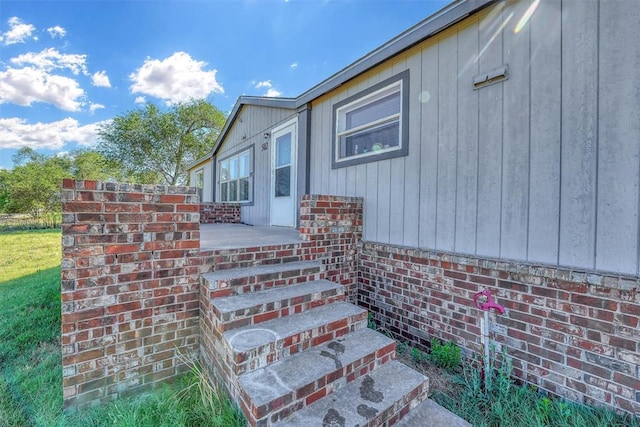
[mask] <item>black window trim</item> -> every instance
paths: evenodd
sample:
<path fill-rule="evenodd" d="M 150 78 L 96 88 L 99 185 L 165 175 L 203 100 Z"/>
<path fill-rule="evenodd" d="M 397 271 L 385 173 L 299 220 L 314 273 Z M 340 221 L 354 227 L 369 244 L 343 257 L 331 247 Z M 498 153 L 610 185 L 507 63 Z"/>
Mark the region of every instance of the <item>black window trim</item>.
<path fill-rule="evenodd" d="M 407 69 L 368 88 L 333 105 L 332 120 L 332 140 L 331 149 L 332 169 L 336 169 L 349 166 L 400 157 L 408 155 L 409 135 L 409 80 L 410 70 Z M 401 88 L 401 108 L 399 124 L 400 124 L 400 148 L 395 150 L 383 152 L 362 157 L 354 158 L 348 158 L 341 160 L 336 160 L 337 145 L 339 140 L 337 136 L 338 130 L 338 122 L 337 111 L 342 107 L 358 100 L 384 88 L 392 85 L 398 81 L 402 81 Z"/>

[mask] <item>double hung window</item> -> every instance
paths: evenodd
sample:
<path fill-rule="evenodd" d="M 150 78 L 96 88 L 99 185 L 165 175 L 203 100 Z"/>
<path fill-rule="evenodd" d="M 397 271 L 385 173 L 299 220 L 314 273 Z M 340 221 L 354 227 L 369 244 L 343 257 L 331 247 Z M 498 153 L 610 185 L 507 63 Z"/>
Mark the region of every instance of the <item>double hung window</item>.
<path fill-rule="evenodd" d="M 252 149 L 248 149 L 226 158 L 219 162 L 220 168 L 220 185 L 219 200 L 222 202 L 250 202 L 252 199 Z"/>

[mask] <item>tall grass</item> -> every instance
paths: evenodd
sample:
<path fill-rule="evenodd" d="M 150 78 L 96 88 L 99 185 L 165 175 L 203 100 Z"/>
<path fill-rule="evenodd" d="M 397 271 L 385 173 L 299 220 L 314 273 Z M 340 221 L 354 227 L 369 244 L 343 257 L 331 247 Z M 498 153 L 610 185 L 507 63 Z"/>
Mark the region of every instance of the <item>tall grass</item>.
<path fill-rule="evenodd" d="M 61 228 L 61 223 L 62 215 L 58 211 L 57 213 L 52 213 L 44 214 L 38 217 L 34 217 L 26 214 L 0 214 L 0 232 L 4 232 L 24 230 L 53 229 Z"/>
<path fill-rule="evenodd" d="M 494 372 L 485 383 L 481 369 L 465 365 L 462 375 L 458 379 L 461 387 L 456 390 L 455 396 L 440 392 L 432 396 L 438 403 L 470 422 L 475 427 L 636 427 L 640 427 L 640 419 L 619 415 L 608 408 L 594 408 L 541 395 L 535 388 L 517 384 L 511 377 L 512 370 L 508 358 L 502 356 L 504 363 L 497 369 L 495 365 L 495 358 L 491 358 L 492 364 L 490 371 Z"/>
<path fill-rule="evenodd" d="M 108 405 L 83 411 L 70 415 L 62 413 L 62 375 L 60 341 L 60 276 L 61 240 L 60 231 L 32 231 L 26 232 L 0 233 L 0 427 L 45 426 L 223 426 L 245 426 L 244 420 L 225 395 L 209 385 L 203 373 L 194 366 L 193 372 L 169 385 L 136 397 L 119 400 Z"/>

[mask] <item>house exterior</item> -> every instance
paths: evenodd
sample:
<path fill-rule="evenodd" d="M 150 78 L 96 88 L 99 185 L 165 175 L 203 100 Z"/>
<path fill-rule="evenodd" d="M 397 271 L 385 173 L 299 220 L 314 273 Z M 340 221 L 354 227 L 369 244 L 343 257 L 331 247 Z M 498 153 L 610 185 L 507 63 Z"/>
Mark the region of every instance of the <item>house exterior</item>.
<path fill-rule="evenodd" d="M 495 339 L 513 357 L 516 374 L 546 390 L 587 403 L 608 404 L 629 412 L 640 413 L 640 228 L 640 8 L 632 0 L 458 0 L 294 99 L 240 97 L 209 157 L 190 169 L 193 183 L 199 170 L 210 182 L 203 187 L 203 201 L 240 204 L 242 223 L 298 227 L 301 199 L 305 193 L 363 198 L 363 235 L 358 254 L 358 302 L 374 313 L 377 321 L 397 336 L 418 345 L 427 345 L 431 336 L 453 340 L 470 352 L 480 352 L 480 326 L 472 295 L 486 287 L 495 289 L 508 314 L 493 318 Z"/>

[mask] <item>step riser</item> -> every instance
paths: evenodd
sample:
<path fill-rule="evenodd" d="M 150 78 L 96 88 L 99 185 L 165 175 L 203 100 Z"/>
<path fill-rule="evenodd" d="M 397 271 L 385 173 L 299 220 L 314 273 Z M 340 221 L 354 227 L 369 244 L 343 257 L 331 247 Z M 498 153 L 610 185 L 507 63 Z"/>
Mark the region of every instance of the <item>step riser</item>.
<path fill-rule="evenodd" d="M 391 427 L 398 423 L 409 411 L 428 399 L 428 382 L 425 382 L 412 390 L 412 391 L 405 395 L 404 398 L 397 402 L 391 407 L 380 413 L 375 417 L 369 420 L 361 427 Z"/>
<path fill-rule="evenodd" d="M 278 286 L 283 286 L 324 279 L 324 273 L 320 267 L 314 267 L 305 269 L 283 272 L 237 278 L 229 280 L 217 280 L 213 282 L 206 279 L 202 280 L 202 285 L 205 289 L 209 289 L 208 295 L 210 299 L 266 290 Z"/>
<path fill-rule="evenodd" d="M 232 372 L 237 375 L 252 371 L 268 365 L 284 358 L 312 347 L 366 327 L 367 323 L 367 312 L 362 313 L 340 320 L 278 340 L 263 346 L 258 347 L 246 352 L 234 352 L 229 344 L 225 342 L 225 353 L 220 354 L 226 354 L 225 359 Z"/>
<path fill-rule="evenodd" d="M 241 396 L 244 406 L 248 408 L 251 415 L 248 419 L 250 426 L 267 426 L 282 419 L 338 389 L 373 370 L 377 367 L 395 358 L 395 343 L 392 343 L 362 358 L 354 361 L 294 390 L 290 393 L 264 405 L 258 406 L 253 405 L 249 396 L 241 391 Z"/>
<path fill-rule="evenodd" d="M 245 309 L 232 312 L 222 313 L 213 306 L 214 322 L 214 328 L 221 334 L 226 331 L 237 328 L 250 325 L 256 325 L 269 320 L 303 312 L 313 308 L 336 302 L 345 300 L 344 290 L 333 290 L 294 298 L 282 301 L 255 306 L 249 309 Z"/>
<path fill-rule="evenodd" d="M 203 260 L 203 264 L 201 267 L 201 273 L 239 268 L 249 268 L 257 265 L 289 263 L 289 262 L 306 261 L 314 260 L 318 258 L 317 254 L 318 250 L 314 245 L 308 242 L 307 242 L 244 248 L 225 249 L 202 252 Z"/>

